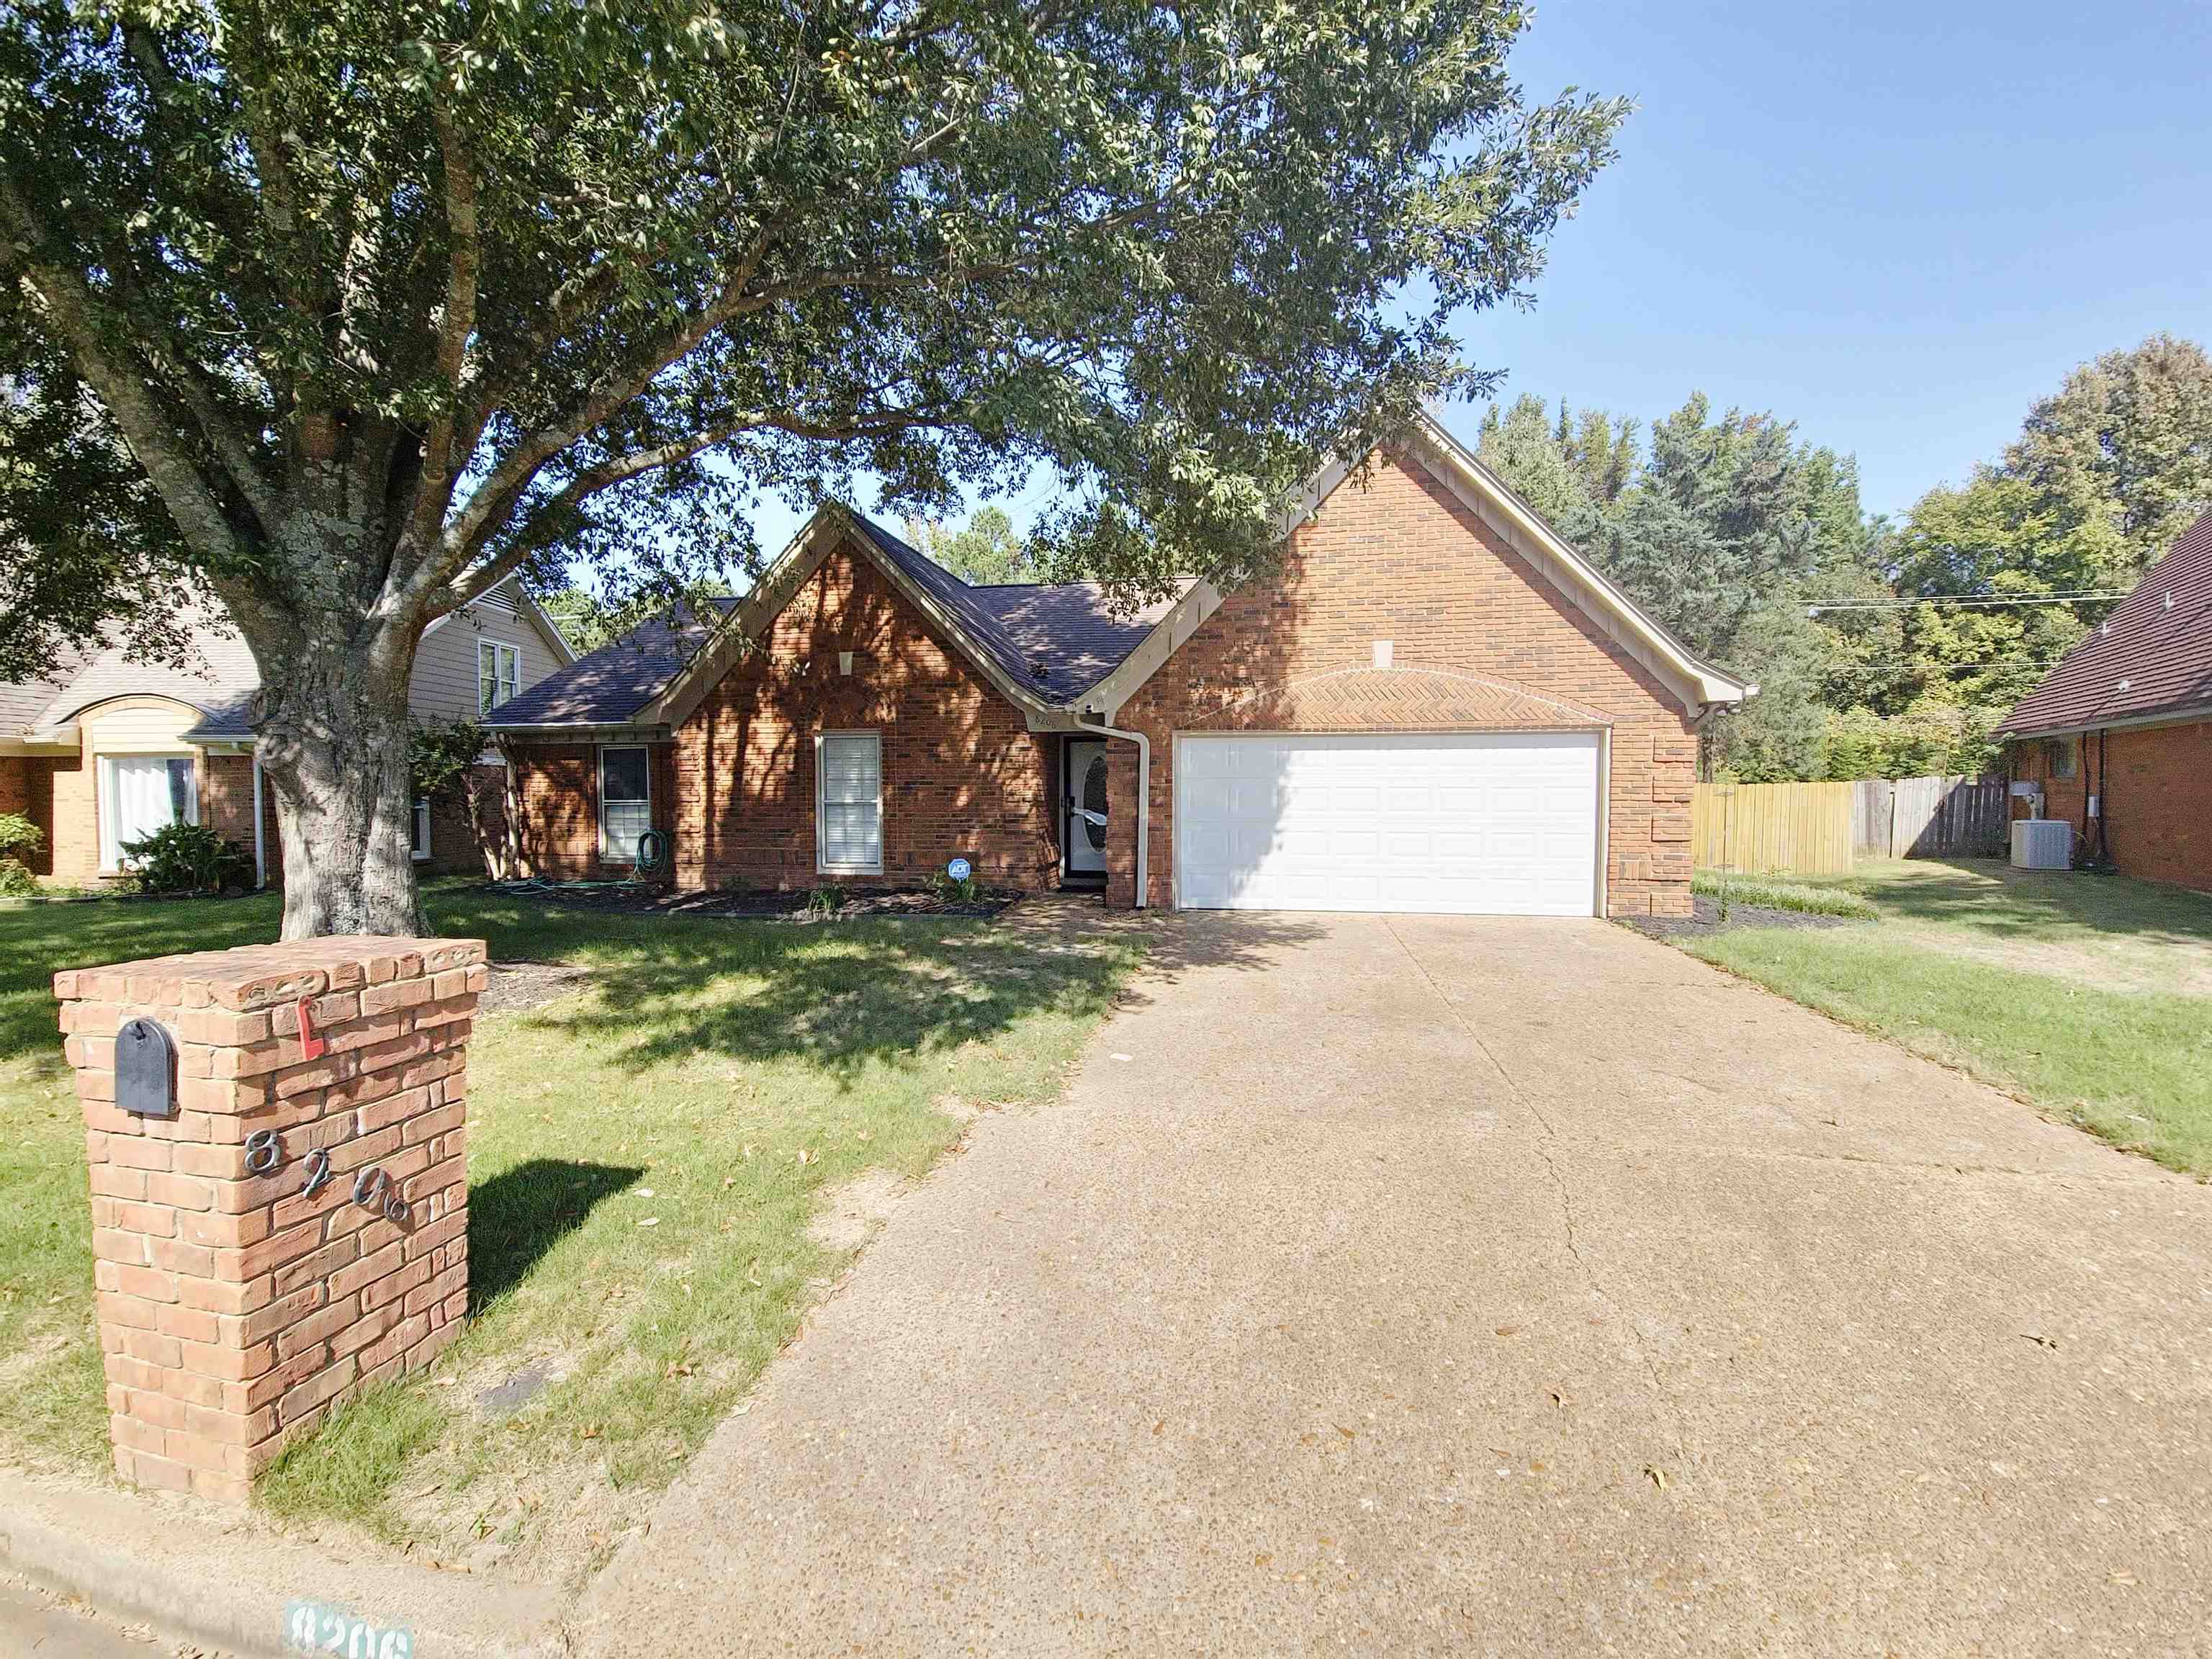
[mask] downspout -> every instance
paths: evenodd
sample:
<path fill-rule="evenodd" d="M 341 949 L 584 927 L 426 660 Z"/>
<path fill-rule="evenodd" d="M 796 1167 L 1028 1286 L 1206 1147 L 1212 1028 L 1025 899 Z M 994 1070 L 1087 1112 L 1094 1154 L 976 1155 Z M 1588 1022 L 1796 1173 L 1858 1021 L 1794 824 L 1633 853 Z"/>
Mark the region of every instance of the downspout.
<path fill-rule="evenodd" d="M 1137 746 L 1138 762 L 1135 872 L 1135 907 L 1139 910 L 1148 908 L 1149 867 L 1148 851 L 1150 749 L 1149 739 L 1142 732 L 1113 727 L 1101 721 L 1092 722 L 1079 711 L 1078 725 L 1101 736 L 1133 741 Z"/>
<path fill-rule="evenodd" d="M 267 886 L 264 824 L 264 808 L 262 766 L 258 757 L 257 738 L 252 752 L 252 763 L 254 836 L 254 854 L 257 878 L 257 891 Z"/>

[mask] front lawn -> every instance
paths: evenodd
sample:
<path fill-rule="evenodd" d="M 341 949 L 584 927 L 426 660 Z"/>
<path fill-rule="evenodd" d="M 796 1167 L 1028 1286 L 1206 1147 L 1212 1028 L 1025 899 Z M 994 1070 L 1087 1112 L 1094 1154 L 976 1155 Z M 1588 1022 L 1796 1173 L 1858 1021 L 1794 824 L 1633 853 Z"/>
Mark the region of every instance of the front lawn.
<path fill-rule="evenodd" d="M 2020 872 L 1990 860 L 1883 860 L 1863 866 L 1850 878 L 1817 879 L 1807 884 L 1857 895 L 1875 906 L 1876 921 L 1817 930 L 1742 929 L 1682 941 L 1684 949 L 1794 999 L 2018 1094 L 2050 1113 L 2175 1168 L 2212 1176 L 2212 896 L 2113 877 Z"/>
<path fill-rule="evenodd" d="M 963 919 L 914 918 L 817 924 L 596 915 L 451 884 L 429 895 L 439 932 L 488 938 L 494 961 L 571 962 L 591 972 L 545 1005 L 480 1018 L 471 1054 L 471 1328 L 428 1374 L 362 1400 L 264 1477 L 261 1499 L 280 1516 L 358 1523 L 432 1558 L 483 1565 L 502 1556 L 540 1572 L 568 1576 L 601 1558 L 797 1328 L 847 1252 L 808 1233 L 832 1194 L 919 1176 L 955 1139 L 973 1111 L 1049 1100 L 1139 949 L 1130 939 Z M 46 981 L 55 967 L 268 938 L 276 925 L 273 901 L 40 906 L 0 916 L 0 1374 L 15 1407 L 0 1423 L 0 1450 L 92 1468 L 107 1461 L 100 1364 L 93 1334 L 88 1218 L 76 1109 L 61 1060 Z"/>

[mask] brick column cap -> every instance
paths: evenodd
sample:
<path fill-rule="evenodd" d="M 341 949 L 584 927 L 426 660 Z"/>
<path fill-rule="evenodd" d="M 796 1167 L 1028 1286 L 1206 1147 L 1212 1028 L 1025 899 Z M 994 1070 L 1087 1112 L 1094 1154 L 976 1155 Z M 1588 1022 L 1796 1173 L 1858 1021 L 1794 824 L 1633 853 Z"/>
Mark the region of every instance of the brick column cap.
<path fill-rule="evenodd" d="M 489 952 L 484 940 L 379 935 L 332 935 L 214 951 L 174 954 L 100 967 L 61 970 L 53 976 L 53 992 L 58 1000 L 168 1008 L 213 1007 L 238 1012 L 279 1007 L 298 999 L 487 963 Z"/>

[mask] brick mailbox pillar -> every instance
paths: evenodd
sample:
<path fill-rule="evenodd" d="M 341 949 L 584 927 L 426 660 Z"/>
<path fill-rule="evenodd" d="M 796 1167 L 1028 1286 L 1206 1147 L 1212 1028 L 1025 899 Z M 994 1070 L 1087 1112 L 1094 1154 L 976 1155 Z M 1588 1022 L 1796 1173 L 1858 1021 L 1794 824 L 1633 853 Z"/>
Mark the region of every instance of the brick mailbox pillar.
<path fill-rule="evenodd" d="M 465 1051 L 476 1006 L 489 975 L 482 941 L 352 936 L 189 954 L 57 974 L 54 987 L 87 1127 L 100 1329 L 117 1470 L 135 1482 L 242 1501 L 254 1474 L 341 1401 L 371 1384 L 422 1365 L 459 1331 L 466 1306 Z"/>

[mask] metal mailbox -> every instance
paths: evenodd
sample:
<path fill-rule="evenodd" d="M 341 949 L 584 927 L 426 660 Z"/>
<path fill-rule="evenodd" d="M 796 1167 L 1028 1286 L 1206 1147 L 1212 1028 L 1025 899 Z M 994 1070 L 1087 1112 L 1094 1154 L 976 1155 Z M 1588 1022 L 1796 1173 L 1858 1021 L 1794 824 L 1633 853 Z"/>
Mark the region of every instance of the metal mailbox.
<path fill-rule="evenodd" d="M 115 1059 L 115 1103 L 123 1111 L 143 1117 L 169 1117 L 175 1112 L 175 1051 L 173 1040 L 165 1026 L 146 1018 L 134 1018 L 125 1022 L 117 1031 Z"/>

